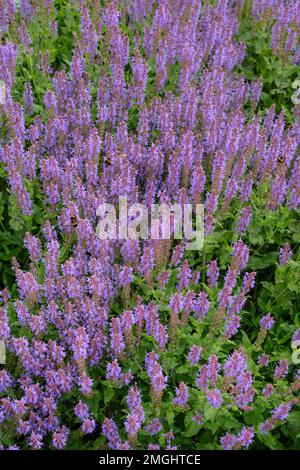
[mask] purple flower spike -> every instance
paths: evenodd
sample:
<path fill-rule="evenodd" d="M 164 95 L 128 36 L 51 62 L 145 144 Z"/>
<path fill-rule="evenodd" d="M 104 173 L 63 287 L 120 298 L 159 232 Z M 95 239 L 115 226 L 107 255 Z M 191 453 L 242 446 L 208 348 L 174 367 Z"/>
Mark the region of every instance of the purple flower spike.
<path fill-rule="evenodd" d="M 206 392 L 206 396 L 211 406 L 212 406 L 217 409 L 220 408 L 221 405 L 223 401 L 222 398 L 221 392 L 217 389 L 213 390 L 210 390 Z"/>

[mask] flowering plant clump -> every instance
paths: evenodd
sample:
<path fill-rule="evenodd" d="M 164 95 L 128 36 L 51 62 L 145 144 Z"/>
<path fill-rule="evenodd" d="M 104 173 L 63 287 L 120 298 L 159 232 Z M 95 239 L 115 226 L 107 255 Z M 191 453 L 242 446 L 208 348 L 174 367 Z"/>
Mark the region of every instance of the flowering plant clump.
<path fill-rule="evenodd" d="M 0 341 L 5 347 L 5 361 L 0 361 L 0 444 L 2 449 L 300 449 L 299 367 L 300 321 L 300 219 L 300 104 L 293 98 L 293 83 L 300 75 L 300 2 L 272 1 L 128 0 L 23 0 L 0 2 L 0 121 L 0 236 L 1 244 Z M 171 213 L 171 237 L 98 237 L 99 204 L 109 204 L 117 208 L 120 196 L 149 210 L 153 204 L 204 206 L 204 243 L 202 249 L 188 250 L 188 239 L 177 240 Z"/>

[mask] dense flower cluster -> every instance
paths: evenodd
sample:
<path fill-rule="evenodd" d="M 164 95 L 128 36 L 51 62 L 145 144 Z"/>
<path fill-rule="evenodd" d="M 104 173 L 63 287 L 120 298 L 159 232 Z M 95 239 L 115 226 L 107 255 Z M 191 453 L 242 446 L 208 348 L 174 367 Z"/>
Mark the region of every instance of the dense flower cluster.
<path fill-rule="evenodd" d="M 245 55 L 245 45 L 237 40 L 238 20 L 244 2 L 183 0 L 143 1 L 104 1 L 105 6 L 90 9 L 87 0 L 69 2 L 79 18 L 79 32 L 75 34 L 70 67 L 57 70 L 49 57 L 37 54 L 30 29 L 39 16 L 53 39 L 58 36 L 54 1 L 22 2 L 19 9 L 12 0 L 0 3 L 0 77 L 6 84 L 6 101 L 0 108 L 0 116 L 6 131 L 0 147 L 1 163 L 20 214 L 27 221 L 34 220 L 38 204 L 44 208 L 40 232 L 26 233 L 24 242 L 31 260 L 27 270 L 13 260 L 18 296 L 2 291 L 0 313 L 0 339 L 5 341 L 9 362 L 0 372 L 0 421 L 2 429 L 8 429 L 17 445 L 26 448 L 65 448 L 76 430 L 81 435 L 101 434 L 99 444 L 113 449 L 175 447 L 179 431 L 173 414 L 185 413 L 187 421 L 200 432 L 214 413 L 229 412 L 237 418 L 227 433 L 218 431 L 220 446 L 225 449 L 248 448 L 255 439 L 284 421 L 296 403 L 300 383 L 284 357 L 274 364 L 262 350 L 275 321 L 270 310 L 258 314 L 256 337 L 250 344 L 232 341 L 241 330 L 245 308 L 255 284 L 256 272 L 247 269 L 249 248 L 243 239 L 255 212 L 253 199 L 259 190 L 267 194 L 266 210 L 275 211 L 281 206 L 293 212 L 300 205 L 300 158 L 296 151 L 300 141 L 300 119 L 287 128 L 283 111 L 277 116 L 273 105 L 263 117 L 257 110 L 262 88 L 261 82 L 250 82 L 236 72 Z M 167 240 L 101 240 L 96 236 L 97 208 L 102 201 L 117 204 L 119 196 L 126 196 L 129 203 L 142 202 L 148 208 L 153 202 L 205 205 L 205 234 L 209 238 L 226 218 L 231 207 L 237 215 L 232 225 L 233 239 L 229 260 L 211 258 L 195 263 L 186 255 L 185 244 Z M 294 63 L 299 56 L 299 2 L 252 1 L 253 22 L 264 18 L 272 24 L 272 48 L 275 54 L 286 53 Z M 17 61 L 21 54 L 28 54 L 48 83 L 40 104 L 36 83 L 25 82 L 23 98 L 14 96 Z M 282 269 L 294 255 L 287 243 L 277 256 Z M 258 407 L 261 420 L 255 427 L 247 426 L 247 414 Z M 68 400 L 68 415 L 59 412 Z M 115 411 L 106 404 L 116 398 Z"/>

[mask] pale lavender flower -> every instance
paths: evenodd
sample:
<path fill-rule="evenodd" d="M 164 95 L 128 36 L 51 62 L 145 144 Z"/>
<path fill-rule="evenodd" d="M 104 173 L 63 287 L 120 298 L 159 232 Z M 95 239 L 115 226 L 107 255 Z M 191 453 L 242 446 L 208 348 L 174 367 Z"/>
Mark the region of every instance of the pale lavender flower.
<path fill-rule="evenodd" d="M 274 421 L 270 419 L 267 419 L 265 422 L 260 425 L 260 429 L 263 434 L 266 434 L 275 427 Z"/>
<path fill-rule="evenodd" d="M 82 420 L 88 417 L 89 415 L 89 410 L 88 405 L 84 403 L 80 400 L 74 408 L 74 412 L 76 416 Z"/>
<path fill-rule="evenodd" d="M 260 321 L 260 327 L 268 331 L 271 329 L 275 322 L 274 318 L 269 314 L 266 314 Z"/>
<path fill-rule="evenodd" d="M 107 368 L 106 377 L 107 380 L 115 381 L 119 380 L 121 373 L 121 368 L 118 363 L 117 358 L 110 363 L 107 364 Z"/>
<path fill-rule="evenodd" d="M 208 265 L 207 273 L 208 283 L 209 287 L 211 288 L 217 286 L 217 282 L 219 277 L 219 269 L 216 260 L 212 260 Z"/>
<path fill-rule="evenodd" d="M 244 426 L 240 433 L 238 435 L 238 440 L 241 447 L 247 448 L 252 444 L 254 436 L 254 428 L 252 427 L 248 427 Z"/>
<path fill-rule="evenodd" d="M 288 372 L 288 361 L 284 359 L 282 359 L 277 363 L 274 374 L 274 378 L 277 380 L 278 380 L 286 376 Z"/>
<path fill-rule="evenodd" d="M 287 243 L 285 243 L 281 249 L 280 247 L 280 258 L 279 263 L 281 267 L 287 264 L 293 253 L 292 252 L 290 245 Z"/>
<path fill-rule="evenodd" d="M 290 403 L 283 403 L 285 404 L 281 404 L 272 411 L 272 418 L 276 420 L 283 421 L 287 418 L 292 407 L 292 404 Z"/>
<path fill-rule="evenodd" d="M 258 361 L 258 365 L 262 367 L 264 367 L 268 365 L 269 363 L 269 356 L 265 353 L 260 356 L 259 355 Z"/>
<path fill-rule="evenodd" d="M 217 389 L 213 389 L 215 390 L 210 390 L 206 391 L 206 396 L 211 406 L 212 406 L 217 409 L 221 406 L 222 402 L 223 402 L 221 392 Z"/>
<path fill-rule="evenodd" d="M 159 419 L 158 418 L 154 418 L 151 422 L 150 424 L 145 427 L 145 431 L 149 433 L 151 436 L 155 435 L 161 431 L 162 429 L 162 425 Z"/>
<path fill-rule="evenodd" d="M 81 427 L 81 429 L 84 434 L 89 434 L 93 432 L 96 426 L 95 420 L 90 418 L 84 418 Z"/>
<path fill-rule="evenodd" d="M 65 426 L 63 426 L 53 434 L 52 442 L 53 446 L 57 449 L 62 449 L 66 447 L 68 437 L 69 433 L 69 429 Z"/>
<path fill-rule="evenodd" d="M 274 392 L 274 386 L 272 384 L 268 384 L 262 391 L 262 395 L 263 394 L 265 398 L 269 398 Z"/>

